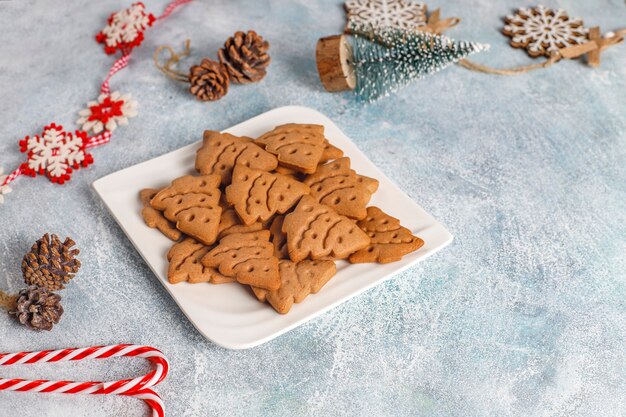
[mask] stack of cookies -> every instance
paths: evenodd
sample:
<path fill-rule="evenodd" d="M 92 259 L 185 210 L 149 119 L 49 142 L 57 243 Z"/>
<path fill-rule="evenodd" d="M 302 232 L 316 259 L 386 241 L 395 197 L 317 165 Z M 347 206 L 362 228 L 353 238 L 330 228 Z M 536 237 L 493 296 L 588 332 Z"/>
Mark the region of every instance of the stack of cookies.
<path fill-rule="evenodd" d="M 279 313 L 286 314 L 294 303 L 300 303 L 311 293 L 317 293 L 336 273 L 335 260 L 346 259 L 352 263 L 374 262 L 386 263 L 400 260 L 403 256 L 420 248 L 424 242 L 400 225 L 399 220 L 368 204 L 379 185 L 377 180 L 359 174 L 350 168 L 350 160 L 325 137 L 323 125 L 286 124 L 277 127 L 256 139 L 212 131 L 205 131 L 203 143 L 197 153 L 195 168 L 198 174 L 179 177 L 163 189 L 144 189 L 139 193 L 144 205 L 142 214 L 147 225 L 160 231 L 175 242 L 167 255 L 169 263 L 168 278 L 171 284 L 183 282 L 220 284 L 236 282 L 250 287 L 253 294 L 262 302 L 267 302 Z"/>

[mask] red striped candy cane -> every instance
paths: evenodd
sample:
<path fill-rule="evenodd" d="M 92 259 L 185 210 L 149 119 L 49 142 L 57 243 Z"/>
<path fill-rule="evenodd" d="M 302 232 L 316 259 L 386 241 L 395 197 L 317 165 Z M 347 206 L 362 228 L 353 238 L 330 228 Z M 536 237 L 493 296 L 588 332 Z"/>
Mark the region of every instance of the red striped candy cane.
<path fill-rule="evenodd" d="M 97 382 L 93 381 L 85 382 L 38 380 L 8 379 L 0 378 L 0 391 L 34 392 L 72 394 L 117 395 L 131 396 L 145 401 L 151 408 L 153 417 L 164 417 L 164 405 L 162 399 L 150 388 L 160 383 L 167 376 L 169 369 L 169 364 L 163 353 L 154 348 L 147 346 L 124 344 L 106 346 L 100 346 L 85 348 L 12 353 L 0 354 L 0 366 L 54 362 L 78 361 L 92 359 L 105 359 L 115 357 L 137 357 L 146 359 L 155 365 L 155 369 L 146 375 L 132 379 L 104 382 Z"/>

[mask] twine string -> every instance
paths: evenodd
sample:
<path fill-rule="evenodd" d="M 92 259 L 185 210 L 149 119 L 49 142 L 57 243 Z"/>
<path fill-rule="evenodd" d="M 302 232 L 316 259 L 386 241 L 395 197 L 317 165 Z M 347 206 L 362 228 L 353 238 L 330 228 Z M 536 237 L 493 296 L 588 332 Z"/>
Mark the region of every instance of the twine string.
<path fill-rule="evenodd" d="M 17 300 L 17 296 L 9 294 L 1 290 L 0 291 L 0 308 L 7 309 L 5 310 L 10 310 L 15 307 Z"/>
<path fill-rule="evenodd" d="M 521 74 L 541 68 L 547 68 L 562 59 L 574 59 L 587 54 L 588 64 L 596 68 L 600 64 L 599 56 L 602 51 L 612 46 L 618 45 L 623 42 L 626 35 L 626 28 L 615 31 L 609 32 L 603 37 L 599 36 L 599 27 L 595 27 L 589 30 L 592 34 L 589 42 L 582 44 L 561 48 L 551 53 L 547 60 L 542 62 L 523 66 L 505 69 L 496 68 L 476 63 L 467 59 L 460 60 L 458 64 L 469 70 L 491 74 L 508 76 Z"/>
<path fill-rule="evenodd" d="M 180 60 L 190 55 L 190 41 L 188 38 L 184 44 L 184 50 L 178 54 L 174 51 L 172 47 L 165 45 L 160 46 L 156 49 L 153 57 L 155 66 L 169 78 L 179 81 L 185 82 L 189 82 L 189 77 L 187 73 L 183 73 L 172 68 L 174 66 L 178 64 Z M 169 58 L 162 64 L 160 60 L 160 56 L 164 51 L 169 52 Z"/>
<path fill-rule="evenodd" d="M 467 59 L 462 59 L 457 63 L 463 67 L 470 70 L 489 74 L 502 75 L 507 76 L 523 74 L 536 69 L 549 67 L 560 60 L 562 56 L 559 52 L 554 51 L 547 60 L 542 62 L 523 66 L 505 69 L 502 69 L 491 67 L 477 63 Z"/>

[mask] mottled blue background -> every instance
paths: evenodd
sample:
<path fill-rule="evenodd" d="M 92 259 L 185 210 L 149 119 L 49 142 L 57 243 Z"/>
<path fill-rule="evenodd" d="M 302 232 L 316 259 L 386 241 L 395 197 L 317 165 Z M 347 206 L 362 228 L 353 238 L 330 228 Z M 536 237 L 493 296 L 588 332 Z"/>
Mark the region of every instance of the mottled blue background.
<path fill-rule="evenodd" d="M 110 145 L 94 150 L 95 164 L 61 188 L 43 179 L 20 178 L 0 211 L 0 288 L 16 292 L 20 287 L 19 263 L 22 255 L 46 230 L 74 237 L 82 250 L 83 270 L 63 296 L 67 314 L 52 333 L 31 333 L 0 314 L 0 351 L 11 351 L 128 342 L 154 345 L 163 350 L 172 361 L 172 373 L 157 390 L 165 397 L 169 416 L 546 416 L 626 416 L 626 45 L 604 52 L 601 68 L 591 69 L 580 61 L 562 62 L 549 69 L 511 78 L 480 74 L 454 66 L 371 106 L 357 105 L 349 94 L 329 95 L 320 87 L 314 63 L 315 40 L 341 30 L 345 16 L 339 1 L 196 1 L 150 31 L 128 69 L 114 78 L 111 89 L 132 94 L 140 102 L 139 115 L 117 133 Z M 330 116 L 384 172 L 455 235 L 454 244 L 417 267 L 268 344 L 248 351 L 226 351 L 206 341 L 195 331 L 152 274 L 89 186 L 98 178 L 198 140 L 204 128 L 222 129 L 281 105 L 308 105 Z M 98 87 L 112 61 L 92 39 L 110 13 L 128 5 L 130 1 L 37 1 L 0 1 L 0 165 L 9 171 L 22 159 L 16 141 L 54 121 L 73 128 L 77 111 L 98 94 Z M 164 77 L 151 63 L 155 46 L 192 40 L 192 62 L 211 56 L 232 31 L 253 27 L 271 42 L 272 65 L 261 84 L 233 87 L 226 98 L 213 104 L 195 102 L 182 85 Z M 501 32 L 502 17 L 527 1 L 449 0 L 429 4 L 464 20 L 448 34 L 455 38 L 490 43 L 491 51 L 473 57 L 479 62 L 501 67 L 531 62 L 523 51 L 510 48 Z M 140 401 L 121 398 L 69 397 L 0 393 L 0 416 L 139 416 L 148 413 Z M 147 368 L 137 361 L 124 360 L 0 369 L 2 377 L 125 378 Z M 623 0 L 582 1 L 547 1 L 607 30 L 626 26 L 626 6 Z M 166 1 L 148 1 L 147 8 L 158 15 Z"/>

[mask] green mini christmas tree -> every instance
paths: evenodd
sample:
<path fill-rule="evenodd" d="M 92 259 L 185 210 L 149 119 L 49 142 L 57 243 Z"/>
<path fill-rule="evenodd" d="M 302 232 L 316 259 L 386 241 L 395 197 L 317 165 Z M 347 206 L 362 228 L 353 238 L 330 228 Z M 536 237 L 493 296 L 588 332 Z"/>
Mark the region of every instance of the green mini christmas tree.
<path fill-rule="evenodd" d="M 355 27 L 352 31 L 354 35 L 352 45 L 352 63 L 356 77 L 356 87 L 355 92 L 359 100 L 371 102 L 388 95 L 398 90 L 411 82 L 438 71 L 472 54 L 488 49 L 488 45 L 465 41 L 456 42 L 445 36 L 412 30 L 413 31 L 388 28 Z"/>

